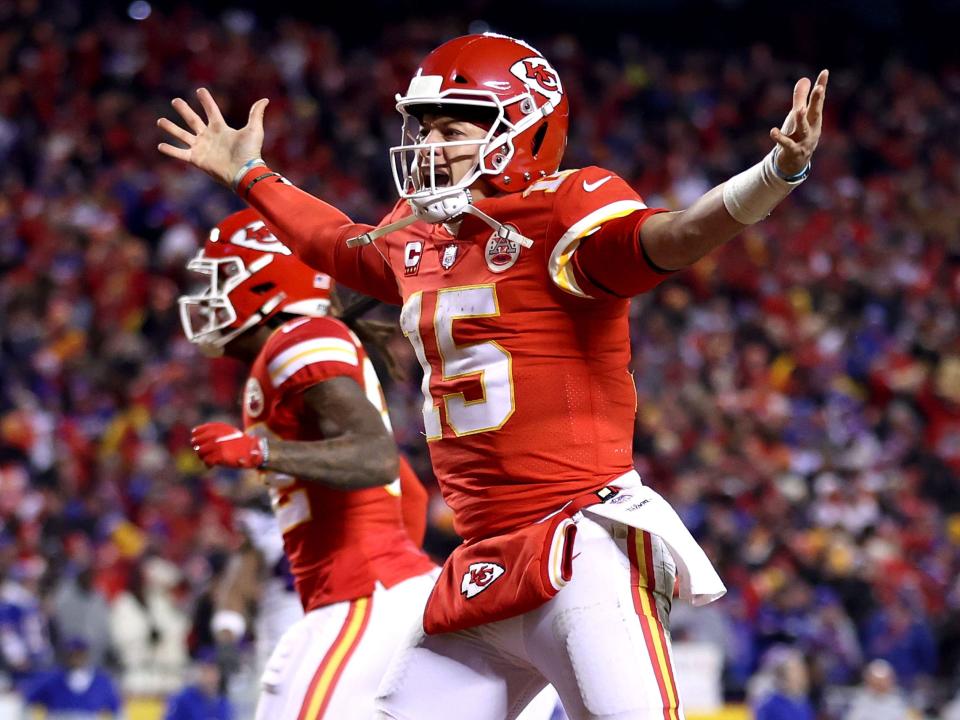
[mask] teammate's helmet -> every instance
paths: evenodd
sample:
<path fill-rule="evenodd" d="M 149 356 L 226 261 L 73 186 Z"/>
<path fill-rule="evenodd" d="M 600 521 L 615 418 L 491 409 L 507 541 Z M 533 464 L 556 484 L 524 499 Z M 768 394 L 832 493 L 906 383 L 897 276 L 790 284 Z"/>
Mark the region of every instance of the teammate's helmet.
<path fill-rule="evenodd" d="M 500 192 L 520 192 L 533 182 L 557 170 L 566 146 L 568 122 L 568 102 L 557 73 L 539 52 L 524 42 L 505 36 L 487 33 L 463 36 L 444 43 L 428 55 L 412 79 L 405 95 L 397 95 L 397 108 L 405 120 L 401 145 L 391 148 L 391 160 L 398 190 L 402 198 L 419 198 L 444 193 L 452 188 L 437 187 L 432 166 L 434 154 L 429 152 L 431 165 L 428 170 L 421 168 L 419 155 L 438 146 L 479 146 L 479 163 L 455 187 L 464 189 L 483 176 Z M 429 144 L 421 143 L 419 118 L 426 112 L 483 117 L 490 122 L 490 129 L 483 139 Z"/>
<path fill-rule="evenodd" d="M 332 287 L 331 278 L 310 268 L 294 256 L 290 250 L 270 232 L 259 215 L 253 209 L 246 209 L 229 216 L 212 229 L 204 246 L 187 264 L 187 268 L 208 277 L 208 284 L 201 292 L 180 296 L 179 301 L 181 321 L 186 338 L 192 343 L 222 350 L 225 345 L 244 332 L 280 313 L 309 316 L 327 315 Z"/>

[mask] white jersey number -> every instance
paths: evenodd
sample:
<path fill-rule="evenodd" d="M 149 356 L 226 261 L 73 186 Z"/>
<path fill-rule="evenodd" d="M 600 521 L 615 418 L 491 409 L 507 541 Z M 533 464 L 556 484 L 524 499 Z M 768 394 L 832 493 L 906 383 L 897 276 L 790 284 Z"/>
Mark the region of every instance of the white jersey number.
<path fill-rule="evenodd" d="M 269 491 L 271 502 L 281 532 L 283 536 L 296 527 L 311 520 L 312 517 L 309 498 L 305 489 L 298 489 L 291 491 L 270 486 Z"/>
<path fill-rule="evenodd" d="M 438 290 L 432 328 L 439 357 L 438 368 L 441 382 L 463 378 L 480 384 L 481 398 L 467 401 L 464 392 L 448 392 L 435 399 L 432 391 L 433 369 L 424 345 L 421 325 L 423 298 L 422 292 L 415 293 L 408 298 L 401 313 L 400 323 L 405 336 L 410 340 L 424 373 L 421 389 L 424 395 L 423 414 L 427 440 L 436 440 L 443 436 L 438 402 L 444 405 L 446 423 L 455 436 L 461 436 L 498 430 L 509 420 L 515 410 L 511 354 L 493 340 L 458 346 L 454 339 L 454 322 L 471 318 L 496 317 L 500 315 L 495 285 L 481 285 Z"/>

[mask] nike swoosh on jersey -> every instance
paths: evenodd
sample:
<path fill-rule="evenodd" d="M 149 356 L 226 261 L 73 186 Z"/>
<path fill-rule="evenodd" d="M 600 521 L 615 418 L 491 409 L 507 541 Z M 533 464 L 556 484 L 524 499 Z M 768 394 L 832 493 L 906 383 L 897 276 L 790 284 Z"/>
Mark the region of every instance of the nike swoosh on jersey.
<path fill-rule="evenodd" d="M 607 182 L 612 179 L 613 175 L 609 175 L 595 182 L 589 183 L 585 180 L 583 180 L 583 189 L 587 192 L 592 192 L 596 190 L 601 186 Z"/>

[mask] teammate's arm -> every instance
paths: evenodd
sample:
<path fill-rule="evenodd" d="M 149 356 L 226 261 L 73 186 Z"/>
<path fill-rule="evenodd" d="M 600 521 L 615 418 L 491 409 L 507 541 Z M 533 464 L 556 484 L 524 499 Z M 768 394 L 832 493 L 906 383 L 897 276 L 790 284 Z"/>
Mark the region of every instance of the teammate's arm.
<path fill-rule="evenodd" d="M 401 303 L 392 271 L 374 247 L 365 247 L 354 250 L 346 248 L 345 239 L 365 233 L 371 226 L 358 224 L 334 207 L 292 185 L 267 167 L 260 158 L 264 136 L 264 113 L 269 100 L 260 98 L 251 108 L 247 124 L 238 130 L 228 126 L 210 92 L 203 87 L 196 92 L 207 120 L 202 119 L 185 100 L 177 98 L 171 102 L 189 131 L 166 118 L 157 119 L 158 126 L 186 148 L 163 142 L 157 148 L 163 154 L 195 166 L 220 183 L 235 191 L 261 214 L 267 224 L 304 262 L 356 290 L 393 304 Z"/>
<path fill-rule="evenodd" d="M 820 73 L 812 90 L 809 79 L 803 77 L 795 86 L 791 111 L 781 129 L 773 128 L 769 135 L 777 144 L 776 154 L 747 171 L 710 190 L 684 211 L 659 213 L 646 219 L 640 231 L 640 241 L 650 262 L 659 268 L 669 271 L 686 267 L 737 235 L 748 225 L 763 219 L 792 189 L 792 184 L 785 179 L 802 176 L 819 141 L 828 74 L 825 70 Z"/>
<path fill-rule="evenodd" d="M 194 428 L 191 440 L 193 447 L 208 466 L 218 465 L 239 468 L 253 468 L 291 475 L 303 480 L 314 481 L 339 489 L 350 490 L 387 485 L 398 477 L 398 455 L 394 439 L 382 420 L 381 414 L 369 401 L 360 385 L 350 377 L 336 376 L 315 384 L 303 391 L 304 401 L 317 418 L 317 426 L 325 439 L 314 441 L 288 441 L 252 436 L 224 423 L 208 423 Z"/>
<path fill-rule="evenodd" d="M 247 538 L 242 546 L 231 554 L 227 567 L 214 595 L 214 604 L 215 610 L 211 623 L 211 629 L 217 642 L 226 645 L 231 645 L 242 641 L 246 627 L 246 616 L 250 603 L 256 600 L 263 563 L 259 552 Z"/>
<path fill-rule="evenodd" d="M 305 391 L 304 400 L 316 415 L 324 440 L 308 442 L 270 439 L 268 443 L 267 459 L 263 468 L 309 480 L 314 480 L 335 488 L 347 490 L 386 485 L 394 481 L 398 474 L 398 453 L 393 436 L 386 427 L 378 410 L 370 403 L 360 385 L 350 377 L 337 376 L 314 385 Z"/>

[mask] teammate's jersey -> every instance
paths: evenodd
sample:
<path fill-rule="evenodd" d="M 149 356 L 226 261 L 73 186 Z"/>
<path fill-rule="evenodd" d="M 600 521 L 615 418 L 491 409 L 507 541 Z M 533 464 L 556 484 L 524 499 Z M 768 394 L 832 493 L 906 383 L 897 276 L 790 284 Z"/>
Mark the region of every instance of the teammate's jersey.
<path fill-rule="evenodd" d="M 455 528 L 465 539 L 487 536 L 543 518 L 569 498 L 598 487 L 632 468 L 632 435 L 636 398 L 629 362 L 628 297 L 655 286 L 665 275 L 652 267 L 639 243 L 639 225 L 654 213 L 622 179 L 600 168 L 561 172 L 532 184 L 526 191 L 477 201 L 476 207 L 534 241 L 530 249 L 502 239 L 478 218 L 466 216 L 454 237 L 442 227 L 417 223 L 358 250 L 346 248 L 345 240 L 368 229 L 351 223 L 326 205 L 282 183 L 260 183 L 247 200 L 280 229 L 305 261 L 356 289 L 388 301 L 402 300 L 401 324 L 424 369 L 424 425 L 434 468 L 445 499 L 455 513 Z M 384 224 L 410 211 L 400 202 Z M 300 221 L 284 223 L 296 206 Z M 324 218 L 311 224 L 307 214 Z"/>
<path fill-rule="evenodd" d="M 369 595 L 377 581 L 388 587 L 433 568 L 433 563 L 411 542 L 401 519 L 399 480 L 388 486 L 354 491 L 341 491 L 290 476 L 274 477 L 271 498 L 296 586 L 306 612 L 327 604 Z M 306 441 L 323 439 L 315 415 L 302 398 L 307 388 L 336 376 L 348 376 L 362 386 L 370 402 L 380 411 L 388 429 L 389 421 L 377 376 L 358 339 L 342 322 L 331 318 L 299 318 L 286 323 L 270 336 L 253 365 L 244 392 L 243 412 L 245 429 L 286 440 Z"/>
<path fill-rule="evenodd" d="M 260 586 L 255 625 L 255 631 L 258 657 L 264 662 L 287 629 L 303 616 L 303 608 L 296 589 L 289 561 L 285 554 L 283 540 L 276 517 L 271 513 L 251 508 L 242 508 L 237 511 L 235 518 L 240 530 L 261 557 L 265 570 Z"/>

